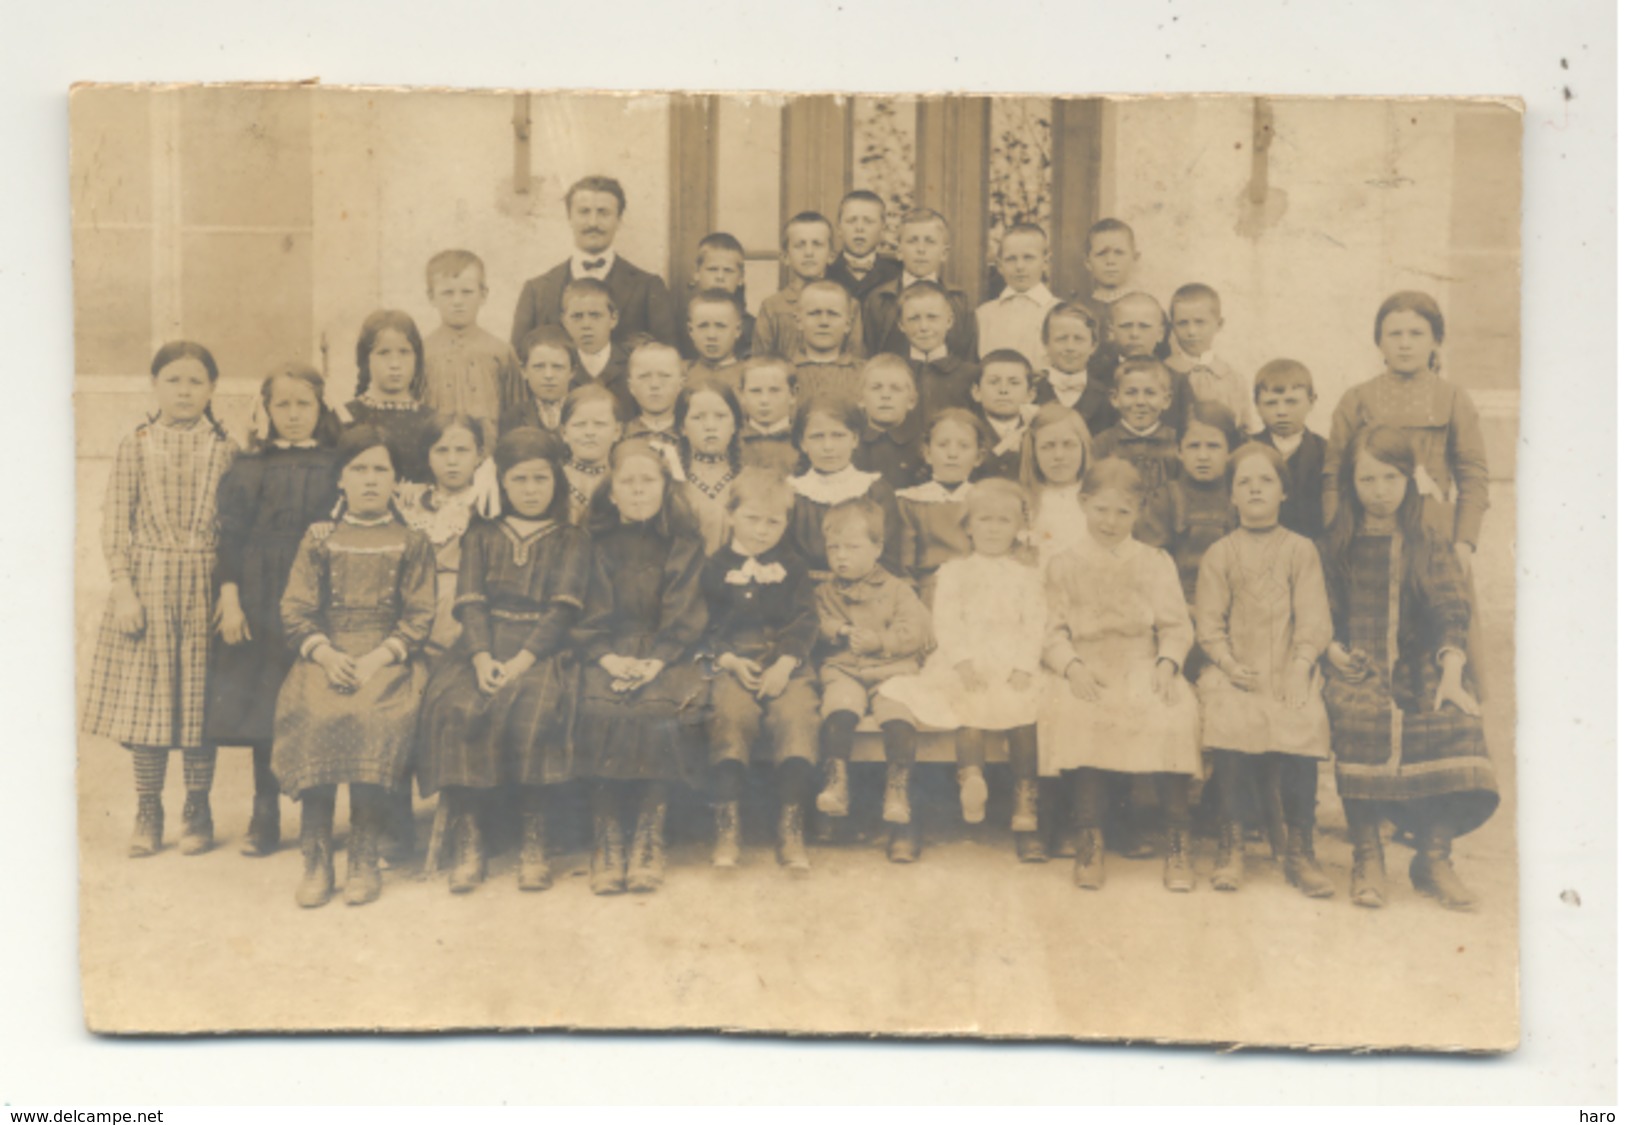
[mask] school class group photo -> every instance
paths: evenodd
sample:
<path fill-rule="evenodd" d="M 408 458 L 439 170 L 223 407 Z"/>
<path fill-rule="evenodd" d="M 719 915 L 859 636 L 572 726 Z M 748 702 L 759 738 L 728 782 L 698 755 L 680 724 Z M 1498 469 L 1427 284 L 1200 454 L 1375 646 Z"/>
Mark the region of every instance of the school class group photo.
<path fill-rule="evenodd" d="M 967 825 L 1007 809 L 1012 864 L 1070 857 L 1069 885 L 1106 896 L 1113 855 L 1160 856 L 1167 891 L 1243 891 L 1247 850 L 1268 851 L 1301 894 L 1377 909 L 1393 894 L 1384 849 L 1402 842 L 1410 885 L 1449 910 L 1473 910 L 1478 899 L 1452 863 L 1452 842 L 1489 820 L 1499 800 L 1480 715 L 1473 556 L 1489 497 L 1485 444 L 1472 400 L 1445 372 L 1446 318 L 1428 292 L 1370 294 L 1370 377 L 1341 396 L 1326 435 L 1308 430 L 1317 374 L 1287 354 L 1247 371 L 1225 361 L 1225 295 L 1194 276 L 1169 294 L 1137 288 L 1141 246 L 1129 224 L 1106 217 L 1087 232 L 1084 292 L 1053 293 L 1046 230 L 1023 222 L 1002 231 L 994 294 L 968 293 L 945 283 L 950 224 L 936 210 L 906 210 L 889 236 L 885 200 L 858 189 L 783 223 L 785 286 L 747 313 L 744 246 L 725 227 L 698 242 L 692 284 L 679 293 L 615 251 L 628 196 L 617 179 L 591 175 L 564 194 L 574 252 L 525 284 L 506 337 L 490 332 L 485 267 L 476 249 L 448 247 L 423 265 L 436 325 L 381 308 L 355 326 L 356 397 L 335 403 L 314 366 L 267 357 L 248 446 L 240 449 L 210 409 L 219 371 L 206 339 L 166 342 L 151 359 L 151 415 L 117 444 L 100 542 L 112 584 L 85 690 L 82 729 L 127 747 L 135 782 L 131 859 L 214 849 L 216 757 L 253 773 L 253 807 L 228 813 L 245 857 L 284 847 L 283 810 L 297 806 L 298 907 L 376 901 L 388 870 L 423 859 L 412 795 L 439 800 L 429 844 L 453 894 L 478 888 L 493 850 L 513 848 L 520 892 L 551 887 L 560 795 L 587 806 L 592 893 L 655 892 L 665 881 L 667 809 L 681 796 L 708 804 L 710 875 L 775 860 L 790 875 L 815 875 L 820 849 L 863 846 L 842 826 L 876 804 L 890 860 L 931 863 L 920 833 L 918 774 L 948 769 Z M 1349 837 L 1316 836 L 1321 763 L 1334 771 Z M 741 846 L 750 801 L 769 803 L 774 855 Z M 184 772 L 185 803 L 168 832 L 161 794 L 171 756 Z M 1316 848 L 1352 848 L 1350 882 L 1338 886 L 1319 865 Z M 351 807 L 343 879 L 337 876 L 334 822 L 339 789 Z M 951 765 L 919 760 L 926 741 L 952 745 Z M 872 775 L 852 761 L 870 743 L 885 761 Z"/>

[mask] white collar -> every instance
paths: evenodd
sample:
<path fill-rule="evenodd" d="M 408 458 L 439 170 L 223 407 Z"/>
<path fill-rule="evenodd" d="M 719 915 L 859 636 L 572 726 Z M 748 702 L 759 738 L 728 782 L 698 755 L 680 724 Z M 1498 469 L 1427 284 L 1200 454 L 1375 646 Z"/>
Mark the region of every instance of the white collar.
<path fill-rule="evenodd" d="M 1185 351 L 1176 341 L 1173 346 L 1175 351 L 1187 362 L 1193 367 L 1206 367 L 1211 370 L 1216 366 L 1215 352 L 1211 349 L 1199 355 L 1193 355 Z"/>
<path fill-rule="evenodd" d="M 1057 300 L 1044 282 L 1040 281 L 1024 292 L 1020 292 L 1008 287 L 1002 291 L 998 299 L 1000 303 L 1011 303 L 1018 300 L 1024 300 L 1041 307 L 1045 307 L 1057 303 Z"/>
<path fill-rule="evenodd" d="M 749 434 L 759 436 L 774 436 L 779 434 L 788 433 L 791 429 L 791 421 L 787 418 L 766 427 L 762 427 L 753 420 L 747 419 L 745 425 Z"/>
<path fill-rule="evenodd" d="M 1126 287 L 1121 286 L 1111 289 L 1096 287 L 1091 294 L 1091 299 L 1109 305 L 1119 298 L 1127 294 Z"/>
<path fill-rule="evenodd" d="M 930 504 L 963 501 L 971 483 L 967 480 L 951 488 L 932 478 L 929 482 L 897 491 L 896 496 L 900 499 L 907 499 L 914 502 Z"/>
<path fill-rule="evenodd" d="M 617 260 L 617 255 L 612 247 L 599 254 L 588 255 L 578 248 L 572 252 L 570 260 L 571 266 L 570 272 L 573 278 L 591 277 L 601 281 L 605 279 Z M 601 259 L 605 263 L 601 268 L 590 271 L 586 269 L 586 263 L 590 261 L 595 262 Z"/>
<path fill-rule="evenodd" d="M 1150 438 L 1163 425 L 1160 418 L 1145 430 L 1138 430 L 1133 427 L 1124 419 L 1120 418 L 1119 423 L 1125 432 L 1136 438 Z"/>
<path fill-rule="evenodd" d="M 864 472 L 849 463 L 845 468 L 834 473 L 824 473 L 814 470 L 790 478 L 789 482 L 794 492 L 818 503 L 831 505 L 865 495 L 874 482 L 882 476 L 877 472 Z"/>
<path fill-rule="evenodd" d="M 900 292 L 907 289 L 912 285 L 917 283 L 926 282 L 941 284 L 939 273 L 925 277 L 918 277 L 910 273 L 905 269 L 900 278 Z"/>
<path fill-rule="evenodd" d="M 1289 437 L 1280 437 L 1270 431 L 1270 441 L 1283 458 L 1288 458 L 1296 452 L 1303 442 L 1305 431 L 1301 430 L 1297 433 Z"/>
<path fill-rule="evenodd" d="M 948 348 L 944 345 L 938 347 L 927 353 L 911 346 L 910 351 L 910 356 L 912 360 L 923 363 L 930 363 L 948 356 Z"/>
<path fill-rule="evenodd" d="M 274 439 L 269 443 L 271 447 L 280 450 L 312 449 L 317 448 L 319 444 L 315 438 L 298 441 L 291 441 L 283 439 Z"/>
<path fill-rule="evenodd" d="M 1004 438 L 1014 433 L 1018 433 L 1025 428 L 1026 419 L 1020 409 L 1016 415 L 1006 419 L 997 419 L 983 410 L 983 416 L 989 426 L 997 436 Z"/>
<path fill-rule="evenodd" d="M 1046 375 L 1051 386 L 1059 395 L 1065 393 L 1070 395 L 1071 401 L 1075 402 L 1089 383 L 1087 369 L 1074 373 L 1066 373 L 1052 368 L 1047 371 Z"/>
<path fill-rule="evenodd" d="M 590 375 L 596 378 L 608 366 L 613 352 L 613 343 L 609 343 L 597 353 L 590 353 L 578 352 L 579 361 L 584 370 Z"/>

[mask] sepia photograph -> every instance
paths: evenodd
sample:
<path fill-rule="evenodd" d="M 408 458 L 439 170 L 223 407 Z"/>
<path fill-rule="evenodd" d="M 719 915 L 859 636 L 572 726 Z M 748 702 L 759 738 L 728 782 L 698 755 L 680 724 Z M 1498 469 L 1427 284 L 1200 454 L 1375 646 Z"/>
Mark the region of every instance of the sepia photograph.
<path fill-rule="evenodd" d="M 1519 1042 L 1514 642 L 1522 109 L 1517 100 L 612 93 L 82 84 L 71 93 L 81 968 L 86 1025 L 109 1034 L 534 1028 L 1134 1041 L 1498 1052 Z"/>

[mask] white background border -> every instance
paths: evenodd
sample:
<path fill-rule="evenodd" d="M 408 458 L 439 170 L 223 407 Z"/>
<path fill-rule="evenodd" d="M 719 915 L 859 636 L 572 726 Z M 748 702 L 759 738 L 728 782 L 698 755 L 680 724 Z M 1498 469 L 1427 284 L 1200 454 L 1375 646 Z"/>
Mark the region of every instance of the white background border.
<path fill-rule="evenodd" d="M 794 0 L 395 2 L 164 0 L 104 5 L 75 0 L 28 0 L 8 7 L 0 53 L 4 154 L 0 271 L 5 346 L 0 358 L 10 417 L 0 452 L 0 636 L 5 636 L 0 791 L 0 1101 L 13 1105 L 538 1102 L 595 1100 L 1610 1103 L 1616 1095 L 1615 497 L 1616 493 L 1616 11 L 1602 0 L 1147 3 Z M 1520 503 L 1518 807 L 1522 873 L 1524 1047 L 1500 1059 L 1372 1058 L 1107 1047 L 830 1043 L 683 1037 L 500 1037 L 174 1041 L 100 1041 L 83 1032 L 77 992 L 73 773 L 71 315 L 66 87 L 74 80 L 291 80 L 318 76 L 326 83 L 543 87 L 1066 92 L 1219 91 L 1324 94 L 1507 94 L 1526 98 L 1523 379 Z M 1558 900 L 1571 887 L 1583 905 Z"/>

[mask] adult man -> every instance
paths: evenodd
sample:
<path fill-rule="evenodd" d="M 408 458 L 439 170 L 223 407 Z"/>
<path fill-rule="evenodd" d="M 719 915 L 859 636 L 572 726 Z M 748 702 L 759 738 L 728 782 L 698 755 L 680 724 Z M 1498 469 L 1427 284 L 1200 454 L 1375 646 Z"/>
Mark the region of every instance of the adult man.
<path fill-rule="evenodd" d="M 608 285 L 619 317 L 612 337 L 619 343 L 643 332 L 672 345 L 677 337 L 674 310 L 668 289 L 661 277 L 639 268 L 616 253 L 612 245 L 626 207 L 625 194 L 617 179 L 594 175 L 578 180 L 566 193 L 565 204 L 575 246 L 570 258 L 525 284 L 516 308 L 511 338 L 517 348 L 531 330 L 541 325 L 561 323 L 561 294 L 569 281 L 591 277 Z"/>

